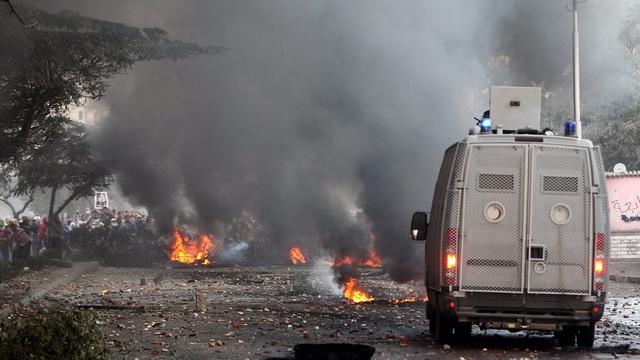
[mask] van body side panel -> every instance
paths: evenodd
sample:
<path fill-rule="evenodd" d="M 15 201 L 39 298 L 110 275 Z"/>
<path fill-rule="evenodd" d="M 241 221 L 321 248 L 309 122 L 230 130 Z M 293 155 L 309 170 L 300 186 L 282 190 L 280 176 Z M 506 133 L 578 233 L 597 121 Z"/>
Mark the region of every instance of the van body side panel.
<path fill-rule="evenodd" d="M 425 247 L 426 269 L 426 286 L 440 287 L 441 274 L 440 263 L 441 241 L 440 236 L 442 232 L 445 210 L 447 189 L 457 149 L 461 144 L 457 143 L 448 148 L 445 153 L 436 184 L 435 191 L 433 196 L 426 242 Z"/>
<path fill-rule="evenodd" d="M 589 149 L 574 147 L 531 145 L 531 169 L 530 208 L 528 246 L 532 252 L 528 254 L 528 293 L 568 294 L 585 295 L 591 293 L 592 255 L 592 185 Z"/>
<path fill-rule="evenodd" d="M 592 167 L 592 176 L 594 184 L 597 188 L 597 192 L 594 196 L 594 233 L 603 234 L 605 239 L 604 243 L 605 249 L 604 248 L 605 264 L 610 264 L 610 254 L 609 213 L 608 194 L 606 186 L 606 177 L 604 169 L 604 165 L 599 147 L 595 147 L 591 149 Z M 609 274 L 608 270 L 608 266 L 605 266 L 602 278 L 604 293 L 608 287 Z"/>
<path fill-rule="evenodd" d="M 460 291 L 522 293 L 524 284 L 524 252 L 523 241 L 525 229 L 524 217 L 526 204 L 524 196 L 527 182 L 527 158 L 528 146 L 521 144 L 474 144 L 469 146 L 468 158 L 464 184 L 461 238 Z"/>
<path fill-rule="evenodd" d="M 446 271 L 448 253 L 452 252 L 459 255 L 459 232 L 461 212 L 461 202 L 464 173 L 467 156 L 467 145 L 459 142 L 456 152 L 447 186 L 443 227 L 441 234 L 441 240 L 442 246 L 440 254 L 441 258 L 439 265 L 441 272 L 442 286 L 452 286 L 457 284 L 458 280 L 458 274 L 457 270 L 452 272 Z"/>

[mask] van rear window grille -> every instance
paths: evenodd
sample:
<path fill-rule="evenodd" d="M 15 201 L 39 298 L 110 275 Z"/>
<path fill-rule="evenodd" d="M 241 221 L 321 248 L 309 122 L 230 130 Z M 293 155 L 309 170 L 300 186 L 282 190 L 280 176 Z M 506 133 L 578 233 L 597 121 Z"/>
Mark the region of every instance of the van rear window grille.
<path fill-rule="evenodd" d="M 578 192 L 578 177 L 552 176 L 543 176 L 543 191 L 548 192 Z"/>
<path fill-rule="evenodd" d="M 467 265 L 476 266 L 499 267 L 515 267 L 519 265 L 519 263 L 515 261 L 511 260 L 486 259 L 485 259 L 467 259 Z"/>
<path fill-rule="evenodd" d="M 478 183 L 479 189 L 486 190 L 514 190 L 514 175 L 494 174 L 479 174 Z"/>

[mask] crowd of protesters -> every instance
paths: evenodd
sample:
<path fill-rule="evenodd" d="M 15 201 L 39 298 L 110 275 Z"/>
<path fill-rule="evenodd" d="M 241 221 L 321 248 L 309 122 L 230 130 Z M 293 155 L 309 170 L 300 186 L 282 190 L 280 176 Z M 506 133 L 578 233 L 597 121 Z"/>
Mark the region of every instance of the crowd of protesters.
<path fill-rule="evenodd" d="M 31 216 L 23 216 L 19 219 L 3 219 L 0 225 L 0 263 L 12 262 L 34 256 L 48 256 L 63 259 L 68 259 L 75 253 L 81 252 L 86 255 L 95 257 L 102 252 L 112 253 L 121 247 L 125 249 L 136 243 L 150 243 L 156 240 L 153 219 L 145 214 L 131 210 L 118 211 L 107 208 L 88 210 L 84 213 L 77 212 L 69 217 L 55 218 L 51 222 L 47 217 Z"/>

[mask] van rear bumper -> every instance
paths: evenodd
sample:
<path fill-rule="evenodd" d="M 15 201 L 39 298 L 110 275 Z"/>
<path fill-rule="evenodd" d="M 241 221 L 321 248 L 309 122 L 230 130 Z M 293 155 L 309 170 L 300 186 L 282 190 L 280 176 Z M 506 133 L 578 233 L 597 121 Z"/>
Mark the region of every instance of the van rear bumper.
<path fill-rule="evenodd" d="M 516 329 L 534 329 L 549 330 L 560 329 L 563 325 L 584 326 L 602 319 L 605 297 L 588 296 L 516 294 L 480 293 L 465 293 L 444 291 L 436 295 L 436 303 L 443 315 L 456 318 L 462 322 L 471 322 L 495 328 Z"/>
<path fill-rule="evenodd" d="M 457 311 L 456 313 L 459 318 L 481 318 L 504 319 L 518 319 L 541 320 L 579 321 L 590 321 L 592 318 L 590 312 L 578 312 L 574 315 L 564 315 L 542 314 L 512 313 L 507 313 L 509 314 L 494 312 L 496 313 L 466 311 Z"/>

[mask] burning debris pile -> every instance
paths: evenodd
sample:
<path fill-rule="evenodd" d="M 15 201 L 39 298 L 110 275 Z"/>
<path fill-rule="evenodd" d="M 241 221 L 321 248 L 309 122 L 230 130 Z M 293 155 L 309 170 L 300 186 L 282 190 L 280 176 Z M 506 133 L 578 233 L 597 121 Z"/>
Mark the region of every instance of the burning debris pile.
<path fill-rule="evenodd" d="M 366 291 L 359 287 L 356 279 L 352 277 L 347 279 L 344 285 L 344 290 L 343 290 L 345 298 L 351 303 L 355 304 L 356 303 L 371 302 L 375 299 L 366 292 Z"/>
<path fill-rule="evenodd" d="M 299 247 L 292 247 L 289 251 L 290 261 L 291 259 L 292 264 L 296 265 L 297 264 L 306 264 L 306 259 L 302 251 Z"/>
<path fill-rule="evenodd" d="M 348 256 L 337 256 L 332 260 L 325 260 L 324 262 L 327 266 L 339 268 L 345 266 L 355 266 L 375 269 L 382 268 L 384 261 L 376 252 L 373 248 L 369 252 L 369 256 L 365 259 L 354 259 L 354 257 Z M 307 260 L 301 248 L 297 246 L 289 248 L 289 257 L 293 265 L 299 265 L 306 264 Z"/>
<path fill-rule="evenodd" d="M 382 268 L 384 263 L 381 257 L 378 256 L 374 250 L 371 250 L 368 258 L 360 260 L 354 260 L 354 258 L 350 256 L 339 257 L 331 261 L 327 261 L 326 264 L 330 266 L 339 268 L 345 266 L 357 266 L 367 268 Z"/>
<path fill-rule="evenodd" d="M 391 303 L 396 304 L 406 303 L 417 302 L 427 302 L 429 297 L 425 296 L 416 297 L 418 296 L 413 296 L 411 297 L 403 298 L 399 298 L 391 300 Z"/>
<path fill-rule="evenodd" d="M 176 226 L 173 230 L 173 242 L 169 256 L 170 261 L 186 264 L 197 264 L 208 265 L 212 262 L 210 259 L 217 248 L 213 235 L 209 234 L 190 235 L 185 231 Z"/>
<path fill-rule="evenodd" d="M 263 250 L 260 246 L 263 241 L 252 241 L 252 237 L 244 235 L 237 231 L 232 231 L 238 226 L 231 226 L 218 237 L 211 233 L 202 232 L 188 225 L 175 225 L 165 239 L 163 248 L 167 260 L 174 263 L 196 266 L 223 266 L 231 264 L 243 264 L 243 258 L 247 253 L 258 252 L 257 256 L 261 256 Z M 341 294 L 347 304 L 364 304 L 374 302 L 376 297 L 360 281 L 361 277 L 373 274 L 383 274 L 384 260 L 378 254 L 372 242 L 367 249 L 363 249 L 361 257 L 356 253 L 341 256 L 337 255 L 327 258 L 326 252 L 317 248 L 312 251 L 299 246 L 293 246 L 284 251 L 280 249 L 281 261 L 287 261 L 294 265 L 319 266 L 324 269 L 329 277 L 324 280 L 333 285 L 337 295 Z M 426 301 L 426 297 L 410 296 L 403 298 L 390 299 L 380 293 L 382 300 L 396 305 L 408 302 Z M 277 261 L 273 264 L 283 264 Z"/>
<path fill-rule="evenodd" d="M 357 279 L 358 275 L 357 268 L 363 268 L 378 269 L 383 267 L 383 259 L 379 256 L 372 247 L 369 252 L 369 256 L 365 259 L 357 259 L 351 256 L 337 256 L 332 260 L 326 260 L 319 262 L 323 265 L 331 268 L 336 276 L 335 279 L 340 287 L 343 294 L 347 301 L 352 304 L 370 302 L 375 299 L 368 292 L 358 285 Z M 293 265 L 300 265 L 307 264 L 307 259 L 300 247 L 294 246 L 289 249 L 289 256 L 290 260 Z M 341 276 L 341 272 L 349 275 Z"/>

